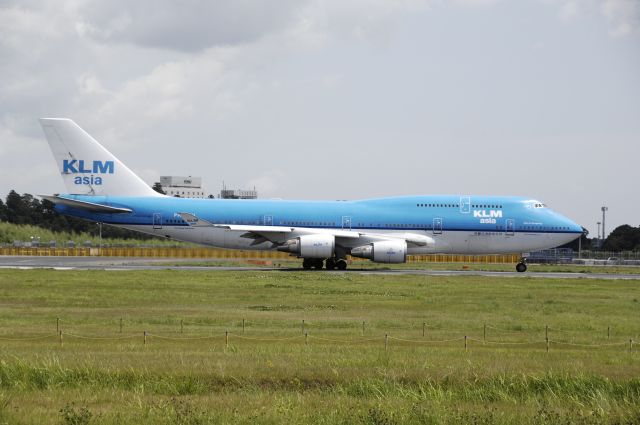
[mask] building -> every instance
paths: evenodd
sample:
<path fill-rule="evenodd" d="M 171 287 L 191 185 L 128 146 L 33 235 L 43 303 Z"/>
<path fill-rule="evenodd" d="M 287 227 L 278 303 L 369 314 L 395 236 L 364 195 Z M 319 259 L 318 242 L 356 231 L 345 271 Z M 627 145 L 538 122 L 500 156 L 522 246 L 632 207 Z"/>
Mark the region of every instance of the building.
<path fill-rule="evenodd" d="M 228 189 L 224 186 L 220 193 L 219 197 L 222 199 L 257 199 L 258 195 L 256 189 L 250 190 L 232 189 Z"/>
<path fill-rule="evenodd" d="M 201 181 L 201 177 L 183 176 L 160 176 L 160 184 L 166 195 L 187 198 L 204 198 L 208 197 L 205 191 L 202 187 Z"/>

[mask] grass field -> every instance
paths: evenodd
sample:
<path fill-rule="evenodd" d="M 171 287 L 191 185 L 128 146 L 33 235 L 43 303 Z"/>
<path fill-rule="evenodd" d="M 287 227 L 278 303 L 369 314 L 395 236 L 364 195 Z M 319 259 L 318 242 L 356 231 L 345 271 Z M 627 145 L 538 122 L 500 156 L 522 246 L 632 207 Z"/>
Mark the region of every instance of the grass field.
<path fill-rule="evenodd" d="M 640 280 L 559 279 L 364 275 L 322 272 L 112 271 L 0 270 L 0 423 L 62 424 L 339 423 L 391 424 L 395 423 L 640 424 L 640 353 L 628 341 L 640 339 Z M 56 317 L 63 332 L 62 345 L 56 332 Z M 551 342 L 546 352 L 545 325 Z"/>
<path fill-rule="evenodd" d="M 405 269 L 460 271 L 468 270 L 473 271 L 500 271 L 515 272 L 515 263 L 494 263 L 440 262 L 418 261 L 392 265 L 377 263 L 367 260 L 354 259 L 348 268 L 353 269 L 376 270 L 407 270 Z M 155 265 L 182 266 L 227 267 L 244 267 L 248 266 L 270 268 L 302 268 L 302 259 L 291 259 L 257 260 L 235 259 L 203 259 L 199 260 L 185 259 L 178 261 L 174 259 L 168 259 L 154 262 Z M 542 272 L 565 273 L 602 274 L 637 274 L 640 280 L 640 266 L 614 265 L 601 265 L 551 264 L 541 264 L 529 263 L 528 271 L 538 273 Z"/>

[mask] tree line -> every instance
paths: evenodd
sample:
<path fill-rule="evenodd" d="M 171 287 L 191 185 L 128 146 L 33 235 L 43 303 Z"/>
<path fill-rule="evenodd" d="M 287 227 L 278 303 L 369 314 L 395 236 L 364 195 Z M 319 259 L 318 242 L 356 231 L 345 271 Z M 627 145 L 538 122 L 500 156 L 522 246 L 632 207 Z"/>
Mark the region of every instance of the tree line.
<path fill-rule="evenodd" d="M 47 200 L 41 200 L 27 193 L 20 194 L 11 189 L 4 202 L 0 198 L 0 221 L 21 225 L 34 225 L 55 232 L 64 232 L 87 233 L 96 237 L 99 233 L 99 227 L 93 222 L 63 215 L 55 211 L 54 204 Z M 103 238 L 145 240 L 155 237 L 112 226 L 102 226 L 102 234 Z"/>
<path fill-rule="evenodd" d="M 21 195 L 11 189 L 4 202 L 0 198 L 0 221 L 18 224 L 25 224 L 38 226 L 56 232 L 69 231 L 79 233 L 85 232 L 96 236 L 99 231 L 98 226 L 93 222 L 61 215 L 55 211 L 54 204 L 46 200 L 41 200 L 27 193 Z M 640 227 L 634 227 L 624 224 L 613 230 L 603 243 L 602 249 L 608 251 L 640 250 Z M 111 226 L 103 226 L 102 233 L 104 238 L 139 239 L 149 239 L 153 236 Z M 583 249 L 589 249 L 592 245 L 593 239 L 589 239 L 585 233 L 581 241 Z M 578 250 L 578 239 L 564 246 Z M 153 189 L 161 192 L 161 187 L 157 183 Z"/>

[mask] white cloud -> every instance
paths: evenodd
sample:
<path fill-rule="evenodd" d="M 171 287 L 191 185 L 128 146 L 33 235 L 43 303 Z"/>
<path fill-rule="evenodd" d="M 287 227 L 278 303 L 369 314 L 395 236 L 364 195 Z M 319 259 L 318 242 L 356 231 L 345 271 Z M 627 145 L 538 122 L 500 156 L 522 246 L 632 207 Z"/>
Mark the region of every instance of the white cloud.
<path fill-rule="evenodd" d="M 601 8 L 603 14 L 609 22 L 611 26 L 611 34 L 616 37 L 628 35 L 640 29 L 640 1 L 636 0 L 603 0 Z"/>
<path fill-rule="evenodd" d="M 570 22 L 585 16 L 594 15 L 601 15 L 608 23 L 610 27 L 610 34 L 615 37 L 627 36 L 640 30 L 640 0 L 544 0 L 558 5 L 558 15 L 562 21 Z"/>

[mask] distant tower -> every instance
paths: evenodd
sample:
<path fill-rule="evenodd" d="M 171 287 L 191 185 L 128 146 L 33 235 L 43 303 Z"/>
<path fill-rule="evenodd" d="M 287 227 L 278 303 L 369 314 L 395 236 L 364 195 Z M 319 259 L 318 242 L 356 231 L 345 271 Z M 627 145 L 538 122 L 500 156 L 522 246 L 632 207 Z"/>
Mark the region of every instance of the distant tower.
<path fill-rule="evenodd" d="M 607 206 L 603 206 L 601 207 L 602 213 L 602 239 L 603 241 L 606 239 L 605 222 L 606 211 L 608 211 L 608 207 Z"/>

